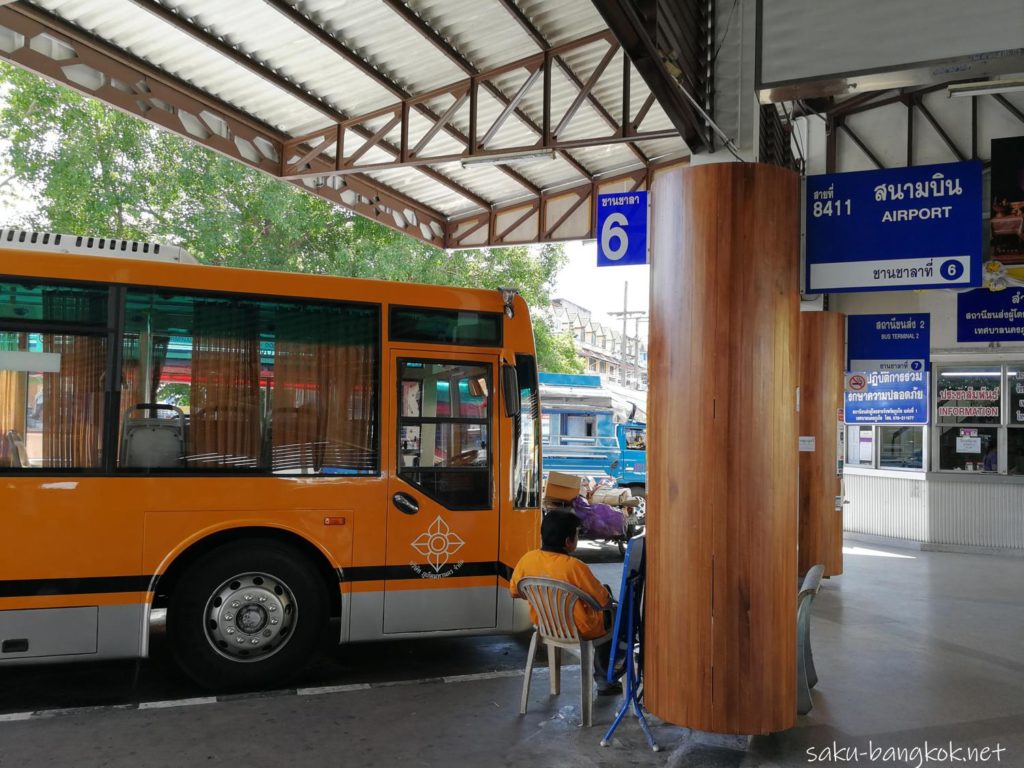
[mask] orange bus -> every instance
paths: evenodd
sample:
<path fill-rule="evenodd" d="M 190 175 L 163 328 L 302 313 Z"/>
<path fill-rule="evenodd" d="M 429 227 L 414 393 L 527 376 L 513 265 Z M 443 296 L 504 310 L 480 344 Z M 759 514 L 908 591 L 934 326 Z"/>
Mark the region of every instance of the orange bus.
<path fill-rule="evenodd" d="M 509 598 L 507 581 L 519 557 L 538 543 L 540 472 L 538 387 L 532 326 L 525 301 L 513 290 L 489 291 L 222 268 L 185 263 L 176 249 L 135 242 L 0 230 L 0 665 L 147 656 L 151 611 L 166 607 L 168 640 L 179 666 L 200 684 L 217 687 L 271 683 L 300 667 L 337 616 L 341 642 L 518 631 L 530 625 L 522 604 Z"/>

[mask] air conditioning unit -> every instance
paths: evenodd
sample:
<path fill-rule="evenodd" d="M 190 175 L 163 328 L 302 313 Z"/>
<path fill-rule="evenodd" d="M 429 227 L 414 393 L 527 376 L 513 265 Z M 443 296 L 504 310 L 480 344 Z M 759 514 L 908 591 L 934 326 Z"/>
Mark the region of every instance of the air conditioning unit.
<path fill-rule="evenodd" d="M 41 251 L 93 256 L 102 256 L 194 264 L 199 263 L 189 252 L 178 246 L 114 238 L 91 237 L 24 230 L 12 228 L 0 228 L 0 248 L 30 251 Z"/>

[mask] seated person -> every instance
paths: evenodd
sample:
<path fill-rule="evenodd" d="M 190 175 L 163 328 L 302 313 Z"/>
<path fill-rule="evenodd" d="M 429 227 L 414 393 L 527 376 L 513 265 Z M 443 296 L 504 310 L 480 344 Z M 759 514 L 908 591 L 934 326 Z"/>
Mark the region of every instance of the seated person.
<path fill-rule="evenodd" d="M 996 446 L 993 444 L 983 458 L 982 467 L 983 471 L 990 472 L 994 472 L 998 471 L 998 452 Z"/>
<path fill-rule="evenodd" d="M 534 577 L 555 579 L 576 586 L 592 597 L 603 608 L 598 612 L 579 600 L 574 607 L 574 621 L 581 637 L 586 640 L 593 640 L 604 636 L 612 625 L 615 607 L 610 590 L 599 582 L 586 564 L 572 556 L 578 545 L 579 518 L 573 512 L 551 511 L 546 514 L 541 525 L 542 548 L 525 553 L 515 568 L 510 583 L 512 597 L 524 597 L 516 591 L 520 579 Z M 598 695 L 609 695 L 621 692 L 621 682 L 607 683 L 607 674 L 611 642 L 607 642 L 595 647 L 594 678 L 598 688 Z M 536 625 L 537 618 L 531 606 L 531 618 Z"/>

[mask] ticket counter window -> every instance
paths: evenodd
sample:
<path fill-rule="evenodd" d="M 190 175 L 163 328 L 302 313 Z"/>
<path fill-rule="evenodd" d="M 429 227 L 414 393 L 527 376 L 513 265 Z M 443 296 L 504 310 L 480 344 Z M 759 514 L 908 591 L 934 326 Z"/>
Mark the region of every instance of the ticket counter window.
<path fill-rule="evenodd" d="M 872 467 L 874 460 L 874 426 L 848 426 L 846 445 L 847 452 L 846 463 L 852 466 Z"/>
<path fill-rule="evenodd" d="M 1010 428 L 1007 431 L 1007 473 L 1013 475 L 1024 475 L 1024 427 Z"/>
<path fill-rule="evenodd" d="M 995 427 L 943 427 L 939 433 L 939 470 L 947 470 L 977 472 L 998 472 L 999 429 Z"/>
<path fill-rule="evenodd" d="M 936 379 L 936 415 L 938 424 L 1001 424 L 1001 393 L 1002 371 L 1000 366 L 957 366 L 939 369 Z"/>
<path fill-rule="evenodd" d="M 1008 474 L 1019 475 L 1024 475 L 1024 370 L 1016 366 L 1009 366 L 1007 372 L 1008 414 L 1007 441 L 1007 463 L 1006 470 Z"/>
<path fill-rule="evenodd" d="M 924 456 L 924 431 L 922 427 L 916 426 L 880 426 L 878 430 L 879 454 L 879 466 L 883 468 L 906 469 L 922 469 Z"/>

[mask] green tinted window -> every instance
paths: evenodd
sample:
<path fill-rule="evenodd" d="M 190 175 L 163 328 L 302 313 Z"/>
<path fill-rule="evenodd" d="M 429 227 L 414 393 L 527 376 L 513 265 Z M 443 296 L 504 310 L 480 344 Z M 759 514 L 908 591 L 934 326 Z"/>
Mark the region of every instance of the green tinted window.
<path fill-rule="evenodd" d="M 502 315 L 498 313 L 402 307 L 392 307 L 390 315 L 390 339 L 396 341 L 483 346 L 500 346 L 502 342 Z"/>
<path fill-rule="evenodd" d="M 269 471 L 278 474 L 375 474 L 378 470 L 379 308 L 370 305 L 282 300 L 265 301 L 246 296 L 207 294 L 184 294 L 132 289 L 127 294 L 122 364 L 121 468 L 134 470 Z"/>
<path fill-rule="evenodd" d="M 21 322 L 32 321 L 49 323 L 72 324 L 82 326 L 106 326 L 107 320 L 108 289 L 102 287 L 86 286 L 67 286 L 61 285 L 6 282 L 0 284 L 0 326 L 6 321 Z"/>
<path fill-rule="evenodd" d="M 94 286 L 4 282 L 0 284 L 0 470 L 31 470 L 52 471 L 100 469 L 103 462 L 104 399 L 108 361 L 108 339 L 106 333 L 108 290 Z"/>

